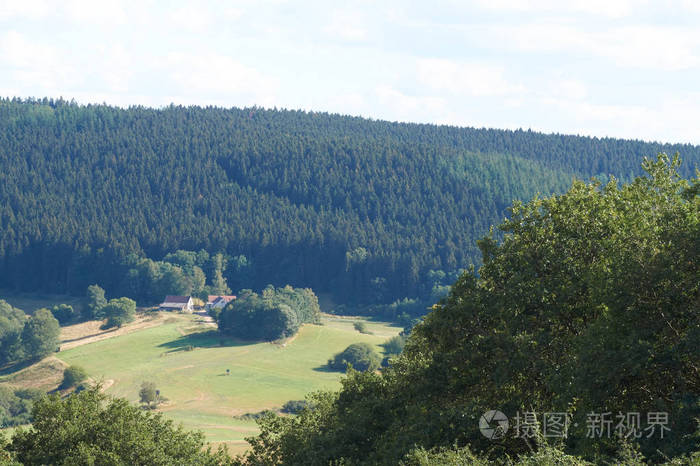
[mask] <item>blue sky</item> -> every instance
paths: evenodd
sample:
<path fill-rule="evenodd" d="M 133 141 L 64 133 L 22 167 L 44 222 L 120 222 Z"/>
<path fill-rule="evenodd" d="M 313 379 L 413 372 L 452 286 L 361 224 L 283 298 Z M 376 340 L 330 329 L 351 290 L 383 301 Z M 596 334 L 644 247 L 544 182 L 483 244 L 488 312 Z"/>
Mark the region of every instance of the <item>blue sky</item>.
<path fill-rule="evenodd" d="M 292 108 L 356 115 L 379 119 L 480 127 L 525 128 L 542 131 L 700 144 L 700 1 L 539 0 L 535 1 L 497 0 L 410 2 L 406 1 L 310 2 L 263 1 L 185 2 L 70 0 L 0 0 L 0 96 L 62 97 L 84 103 L 104 102 L 121 106 L 183 104 Z"/>

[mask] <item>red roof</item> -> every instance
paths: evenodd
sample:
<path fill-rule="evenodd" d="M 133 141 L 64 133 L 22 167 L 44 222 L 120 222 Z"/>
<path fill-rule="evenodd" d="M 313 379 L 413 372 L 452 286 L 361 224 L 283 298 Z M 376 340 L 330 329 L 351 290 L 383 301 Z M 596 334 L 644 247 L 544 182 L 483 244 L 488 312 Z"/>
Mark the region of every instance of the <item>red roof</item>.
<path fill-rule="evenodd" d="M 208 303 L 210 304 L 214 302 L 218 299 L 222 299 L 226 302 L 236 299 L 236 295 L 208 295 Z"/>

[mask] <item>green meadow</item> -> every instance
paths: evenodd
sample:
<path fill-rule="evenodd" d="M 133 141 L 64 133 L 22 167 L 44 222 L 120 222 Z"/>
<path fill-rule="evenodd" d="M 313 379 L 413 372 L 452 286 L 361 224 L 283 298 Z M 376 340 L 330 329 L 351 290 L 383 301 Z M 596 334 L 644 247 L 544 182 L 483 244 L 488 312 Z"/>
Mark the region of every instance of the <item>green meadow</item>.
<path fill-rule="evenodd" d="M 153 381 L 166 401 L 159 408 L 166 416 L 190 429 L 203 430 L 210 442 L 225 443 L 235 452 L 245 448 L 244 438 L 257 432 L 254 421 L 239 419 L 234 416 L 282 407 L 286 401 L 302 399 L 311 391 L 339 388 L 340 373 L 327 371 L 324 366 L 329 358 L 352 343 L 367 342 L 377 346 L 398 333 L 401 329 L 384 323 L 365 321 L 372 335 L 358 333 L 352 323 L 363 319 L 323 316 L 322 325 L 304 325 L 296 336 L 284 342 L 268 343 L 254 343 L 222 338 L 214 327 L 197 322 L 195 316 L 174 314 L 157 326 L 86 344 L 58 353 L 57 357 L 67 363 L 83 366 L 94 380 L 102 380 L 106 393 L 138 402 L 138 393 L 142 381 Z"/>

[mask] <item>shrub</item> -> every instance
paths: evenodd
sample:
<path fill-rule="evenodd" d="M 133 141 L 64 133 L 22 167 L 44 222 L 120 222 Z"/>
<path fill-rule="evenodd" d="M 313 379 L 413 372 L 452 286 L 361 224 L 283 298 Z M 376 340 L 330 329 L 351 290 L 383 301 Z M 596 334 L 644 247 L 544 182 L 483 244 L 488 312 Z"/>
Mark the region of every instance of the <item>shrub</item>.
<path fill-rule="evenodd" d="M 380 368 L 381 358 L 377 353 L 372 346 L 367 343 L 356 343 L 349 346 L 343 351 L 335 355 L 334 358 L 328 361 L 328 365 L 332 370 L 345 371 L 348 365 L 359 371 L 373 371 Z"/>
<path fill-rule="evenodd" d="M 297 414 L 299 413 L 309 406 L 308 402 L 305 400 L 290 400 L 285 403 L 282 407 L 282 412 L 292 414 Z"/>
<path fill-rule="evenodd" d="M 150 408 L 155 406 L 159 401 L 159 392 L 156 388 L 155 383 L 146 381 L 141 384 L 141 387 L 139 392 L 140 402 L 146 406 Z"/>
<path fill-rule="evenodd" d="M 397 335 L 392 337 L 380 346 L 384 347 L 384 352 L 387 356 L 398 355 L 402 352 L 406 342 L 406 337 L 402 335 Z"/>
<path fill-rule="evenodd" d="M 135 301 L 125 297 L 122 298 L 109 300 L 111 301 L 100 310 L 107 319 L 107 322 L 100 328 L 105 329 L 115 327 L 119 327 L 134 320 L 136 306 Z"/>
<path fill-rule="evenodd" d="M 272 341 L 294 335 L 302 323 L 320 323 L 320 309 L 317 298 L 310 289 L 295 289 L 290 286 L 275 288 L 270 285 L 264 289 L 261 295 L 249 290 L 241 290 L 236 300 L 232 301 L 224 308 L 216 319 L 220 331 L 224 334 L 248 340 L 261 340 Z"/>
<path fill-rule="evenodd" d="M 354 329 L 363 334 L 373 334 L 372 332 L 367 329 L 365 322 L 358 321 L 353 324 Z"/>
<path fill-rule="evenodd" d="M 51 308 L 52 315 L 57 319 L 60 324 L 65 324 L 73 320 L 77 315 L 72 306 L 65 304 L 59 304 Z"/>
<path fill-rule="evenodd" d="M 87 378 L 87 373 L 85 369 L 80 366 L 72 365 L 65 369 L 63 375 L 63 380 L 60 387 L 64 389 L 69 388 L 76 386 Z"/>

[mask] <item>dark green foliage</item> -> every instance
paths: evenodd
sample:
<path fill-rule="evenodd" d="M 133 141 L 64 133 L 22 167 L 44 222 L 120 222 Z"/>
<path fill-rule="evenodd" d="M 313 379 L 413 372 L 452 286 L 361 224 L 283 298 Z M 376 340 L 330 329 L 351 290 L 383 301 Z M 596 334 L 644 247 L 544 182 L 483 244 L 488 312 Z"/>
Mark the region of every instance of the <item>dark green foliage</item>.
<path fill-rule="evenodd" d="M 268 409 L 257 412 L 249 413 L 245 413 L 241 415 L 234 416 L 234 418 L 244 420 L 258 420 L 275 413 L 274 411 Z"/>
<path fill-rule="evenodd" d="M 537 133 L 394 123 L 299 111 L 206 108 L 172 106 L 159 110 L 137 107 L 122 109 L 100 105 L 80 106 L 63 101 L 3 99 L 0 108 L 0 288 L 81 294 L 89 284 L 99 282 L 111 296 L 126 296 L 152 304 L 163 298 L 145 291 L 143 297 L 128 290 L 142 279 L 140 264 L 122 267 L 129 254 L 158 259 L 180 249 L 222 252 L 232 265 L 220 274 L 199 264 L 217 294 L 229 287 L 258 289 L 269 283 L 290 283 L 336 294 L 336 301 L 386 304 L 407 296 L 423 300 L 432 293 L 430 270 L 450 274 L 481 259 L 475 240 L 502 219 L 513 199 L 564 191 L 574 176 L 583 179 L 608 172 L 626 180 L 638 173 L 641 156 L 663 151 L 681 151 L 686 161 L 685 176 L 700 163 L 700 148 L 687 145 L 668 145 Z M 183 275 L 171 271 L 170 285 L 195 293 L 202 280 L 178 262 Z M 130 269 L 139 270 L 138 278 L 124 279 Z"/>
<path fill-rule="evenodd" d="M 100 309 L 99 317 L 108 319 L 103 326 L 103 328 L 121 327 L 121 326 L 134 320 L 136 305 L 135 301 L 129 298 L 124 297 L 110 300 L 105 306 Z"/>
<path fill-rule="evenodd" d="M 23 311 L 13 307 L 4 300 L 0 300 L 0 364 L 3 364 L 21 359 L 22 358 L 21 333 L 27 318 Z"/>
<path fill-rule="evenodd" d="M 399 355 L 403 350 L 406 342 L 406 338 L 402 333 L 401 335 L 397 335 L 391 338 L 381 345 L 384 349 L 384 352 L 386 355 L 393 356 Z"/>
<path fill-rule="evenodd" d="M 303 410 L 309 408 L 309 403 L 305 400 L 291 400 L 284 403 L 281 410 L 283 413 L 294 414 L 299 414 Z"/>
<path fill-rule="evenodd" d="M 153 407 L 158 404 L 159 398 L 159 393 L 154 382 L 144 381 L 141 385 L 139 395 L 140 402 L 149 407 Z"/>
<path fill-rule="evenodd" d="M 373 371 L 379 368 L 381 363 L 381 358 L 370 344 L 366 343 L 356 343 L 350 345 L 343 351 L 335 355 L 332 359 L 327 362 L 330 369 L 340 371 L 345 371 L 350 366 L 354 369 L 360 371 Z"/>
<path fill-rule="evenodd" d="M 46 397 L 34 403 L 32 427 L 27 430 L 18 430 L 6 448 L 21 464 L 51 464 L 158 465 L 171 465 L 178 464 L 201 465 L 230 464 L 229 460 L 223 452 L 213 453 L 204 450 L 204 435 L 199 432 L 187 432 L 159 414 L 150 413 L 133 406 L 123 399 L 111 399 L 100 393 L 99 387 L 93 387 L 62 400 L 57 397 Z"/>
<path fill-rule="evenodd" d="M 38 360 L 56 351 L 59 345 L 60 329 L 59 323 L 48 309 L 38 309 L 25 323 L 21 335 L 21 341 L 23 358 L 29 360 Z"/>
<path fill-rule="evenodd" d="M 14 389 L 6 386 L 0 385 L 0 426 L 7 427 L 26 424 L 31 422 L 31 410 L 34 401 L 45 395 L 43 391 L 32 389 Z"/>
<path fill-rule="evenodd" d="M 77 314 L 74 310 L 72 306 L 65 304 L 59 304 L 51 308 L 51 311 L 54 317 L 58 320 L 59 324 L 65 324 L 70 322 L 74 320 L 77 316 Z"/>
<path fill-rule="evenodd" d="M 207 310 L 207 314 L 216 322 L 218 323 L 219 318 L 222 311 L 222 308 L 218 308 L 212 307 Z"/>
<path fill-rule="evenodd" d="M 295 289 L 290 286 L 279 288 L 268 286 L 263 291 L 262 296 L 249 290 L 243 290 L 238 293 L 237 299 L 230 302 L 223 310 L 217 318 L 219 330 L 223 333 L 247 340 L 274 340 L 294 335 L 302 323 L 318 323 L 320 319 L 320 309 L 317 298 L 311 289 Z"/>
<path fill-rule="evenodd" d="M 501 225 L 502 239 L 491 235 L 478 242 L 483 255 L 483 267 L 463 274 L 446 297 L 412 330 L 403 352 L 382 374 L 350 372 L 338 394 L 318 394 L 317 408 L 293 418 L 262 418 L 260 436 L 252 440 L 251 459 L 277 461 L 286 464 L 396 464 L 403 459 L 410 465 L 467 461 L 472 451 L 485 461 L 502 460 L 506 454 L 524 464 L 580 464 L 584 460 L 599 464 L 639 464 L 640 457 L 655 464 L 675 457 L 674 464 L 696 464 L 700 457 L 700 371 L 700 311 L 700 213 L 699 178 L 689 182 L 677 177 L 677 161 L 660 154 L 658 160 L 644 162 L 648 175 L 620 187 L 614 180 L 605 186 L 576 182 L 566 194 L 513 205 L 510 218 Z M 529 444 L 509 433 L 499 442 L 488 440 L 478 431 L 478 418 L 489 409 L 499 409 L 512 418 L 517 412 L 568 412 L 573 416 L 567 439 L 534 439 Z M 623 442 L 613 435 L 591 438 L 586 434 L 588 413 L 668 413 L 668 432 Z M 444 450 L 468 445 L 469 450 Z"/>
<path fill-rule="evenodd" d="M 60 388 L 64 389 L 69 388 L 75 387 L 86 379 L 88 375 L 86 370 L 80 366 L 71 365 L 64 370 L 63 379 Z"/>
<path fill-rule="evenodd" d="M 372 334 L 372 332 L 368 330 L 366 325 L 364 322 L 358 321 L 353 323 L 353 325 L 354 329 L 363 334 Z"/>
<path fill-rule="evenodd" d="M 105 290 L 95 284 L 87 287 L 85 304 L 82 317 L 87 320 L 96 319 L 100 314 L 101 309 L 108 303 L 105 297 Z"/>

